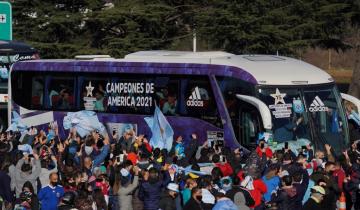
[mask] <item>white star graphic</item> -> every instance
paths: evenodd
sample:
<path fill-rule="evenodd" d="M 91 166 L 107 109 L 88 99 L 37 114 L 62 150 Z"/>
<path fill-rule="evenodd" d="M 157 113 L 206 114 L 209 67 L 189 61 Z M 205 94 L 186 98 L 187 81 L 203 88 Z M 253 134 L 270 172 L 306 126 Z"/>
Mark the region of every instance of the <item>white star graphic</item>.
<path fill-rule="evenodd" d="M 284 93 L 280 93 L 279 89 L 277 87 L 276 89 L 276 93 L 274 94 L 270 94 L 275 100 L 275 105 L 276 105 L 280 102 L 283 104 L 285 104 L 284 97 L 287 95 Z"/>
<path fill-rule="evenodd" d="M 87 98 L 88 96 L 93 97 L 92 90 L 93 92 L 94 88 L 91 84 L 91 81 L 90 81 L 88 86 L 86 86 L 87 94 Z"/>

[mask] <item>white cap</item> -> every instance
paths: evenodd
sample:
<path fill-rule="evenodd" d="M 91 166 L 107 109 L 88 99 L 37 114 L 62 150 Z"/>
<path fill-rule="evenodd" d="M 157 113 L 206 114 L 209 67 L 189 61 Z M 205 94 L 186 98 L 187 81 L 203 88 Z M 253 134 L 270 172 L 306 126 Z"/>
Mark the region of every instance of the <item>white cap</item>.
<path fill-rule="evenodd" d="M 167 185 L 167 189 L 171 191 L 177 192 L 178 194 L 179 190 L 179 185 L 175 183 L 170 183 Z"/>

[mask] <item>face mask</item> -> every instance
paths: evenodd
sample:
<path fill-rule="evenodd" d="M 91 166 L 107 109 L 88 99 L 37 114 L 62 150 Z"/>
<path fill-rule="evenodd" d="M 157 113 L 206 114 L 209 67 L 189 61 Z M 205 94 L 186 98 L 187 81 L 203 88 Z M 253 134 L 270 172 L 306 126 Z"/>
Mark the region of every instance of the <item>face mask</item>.
<path fill-rule="evenodd" d="M 198 201 L 202 201 L 202 196 L 200 195 L 198 196 L 196 196 L 196 198 Z"/>
<path fill-rule="evenodd" d="M 55 187 L 56 185 L 57 187 L 58 182 L 51 182 L 51 185 Z"/>
<path fill-rule="evenodd" d="M 89 155 L 92 153 L 93 149 L 93 147 L 89 146 L 85 146 L 85 152 L 88 156 Z"/>

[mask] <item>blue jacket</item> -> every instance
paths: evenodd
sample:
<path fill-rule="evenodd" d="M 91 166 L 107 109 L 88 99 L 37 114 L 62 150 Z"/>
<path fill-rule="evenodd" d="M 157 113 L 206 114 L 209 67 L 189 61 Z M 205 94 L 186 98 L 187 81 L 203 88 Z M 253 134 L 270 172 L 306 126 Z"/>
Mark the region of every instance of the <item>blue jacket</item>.
<path fill-rule="evenodd" d="M 234 204 L 233 200 L 232 202 L 229 198 L 223 198 L 219 200 L 218 200 L 214 207 L 213 206 L 212 210 L 238 210 L 238 207 Z"/>
<path fill-rule="evenodd" d="M 143 182 L 140 186 L 139 192 L 138 196 L 141 201 L 143 201 L 144 206 L 144 210 L 158 210 L 159 208 L 159 203 L 163 186 L 162 182 L 160 180 L 159 182 L 152 184 L 151 184 L 148 182 Z"/>
<path fill-rule="evenodd" d="M 268 202 L 271 200 L 271 195 L 274 190 L 276 190 L 276 189 L 280 184 L 280 178 L 277 176 L 275 176 L 269 179 L 266 178 L 266 176 L 263 176 L 262 179 L 267 187 L 267 191 L 263 196 L 265 201 Z"/>
<path fill-rule="evenodd" d="M 170 179 L 170 177 L 166 174 L 165 173 L 164 179 L 152 184 L 146 181 L 147 182 L 142 182 L 140 186 L 138 196 L 141 201 L 143 201 L 144 206 L 143 210 L 158 210 L 159 208 L 159 203 L 162 191 L 163 188 L 166 187 Z"/>
<path fill-rule="evenodd" d="M 42 188 L 38 194 L 38 198 L 41 203 L 41 210 L 56 210 L 59 208 L 57 207 L 60 201 L 64 194 L 64 190 L 62 186 L 61 185 L 57 185 L 56 187 L 47 186 Z"/>

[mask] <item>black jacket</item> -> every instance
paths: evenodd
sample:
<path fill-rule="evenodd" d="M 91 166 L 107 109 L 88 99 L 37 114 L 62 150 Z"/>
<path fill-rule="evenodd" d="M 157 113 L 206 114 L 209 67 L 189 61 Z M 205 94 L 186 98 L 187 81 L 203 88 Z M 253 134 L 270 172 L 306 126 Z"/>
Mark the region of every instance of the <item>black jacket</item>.
<path fill-rule="evenodd" d="M 159 209 L 164 210 L 172 210 L 176 209 L 176 204 L 175 199 L 170 196 L 168 191 L 166 191 L 162 196 L 160 201 L 159 204 Z"/>
<path fill-rule="evenodd" d="M 322 210 L 321 203 L 316 203 L 315 200 L 314 200 L 310 197 L 306 203 L 304 205 L 302 209 L 303 210 Z"/>
<path fill-rule="evenodd" d="M 185 210 L 203 210 L 201 203 L 198 203 L 195 199 L 191 197 L 189 201 L 187 202 L 183 208 Z"/>
<path fill-rule="evenodd" d="M 302 207 L 302 201 L 308 187 L 309 181 L 309 176 L 306 170 L 304 169 L 302 169 L 303 178 L 301 183 L 294 183 L 293 185 L 296 189 L 296 193 L 297 195 L 295 199 L 295 205 L 293 210 L 300 210 Z"/>
<path fill-rule="evenodd" d="M 336 202 L 338 198 L 340 191 L 337 181 L 336 181 L 334 176 L 328 174 L 327 175 L 325 171 L 320 171 L 313 173 L 311 176 L 312 180 L 316 183 L 321 179 L 325 181 L 326 182 L 326 186 L 325 191 L 326 191 L 326 195 L 325 195 L 321 205 L 322 205 L 323 209 L 336 209 Z"/>
<path fill-rule="evenodd" d="M 293 188 L 282 189 L 278 190 L 277 195 L 273 194 L 272 198 L 270 202 L 278 207 L 277 209 L 282 210 L 293 210 L 294 208 L 297 195 L 296 196 L 296 191 L 295 187 L 291 187 Z"/>

